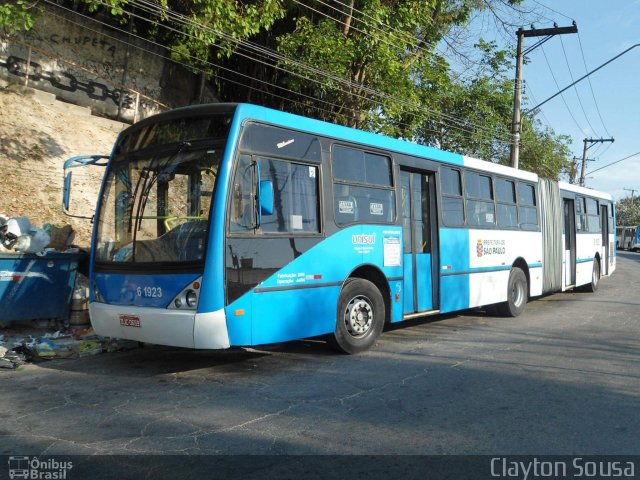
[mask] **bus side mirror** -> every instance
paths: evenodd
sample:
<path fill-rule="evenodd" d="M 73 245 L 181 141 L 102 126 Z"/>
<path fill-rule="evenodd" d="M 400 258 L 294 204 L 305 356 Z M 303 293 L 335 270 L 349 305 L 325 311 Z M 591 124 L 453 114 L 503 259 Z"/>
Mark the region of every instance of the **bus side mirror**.
<path fill-rule="evenodd" d="M 107 167 L 109 157 L 101 155 L 86 155 L 82 156 L 77 156 L 67 159 L 63 166 L 63 172 L 64 176 L 62 198 L 62 209 L 63 213 L 70 217 L 93 220 L 93 215 L 89 216 L 76 215 L 70 212 L 72 183 L 73 177 L 72 172 L 68 170 L 73 168 L 86 167 L 92 165 Z"/>
<path fill-rule="evenodd" d="M 64 177 L 63 192 L 62 204 L 64 213 L 67 214 L 69 213 L 70 196 L 72 176 L 72 172 L 68 172 Z"/>
<path fill-rule="evenodd" d="M 274 206 L 274 197 L 273 182 L 270 180 L 261 180 L 259 186 L 259 192 L 260 214 L 263 215 L 272 215 Z"/>

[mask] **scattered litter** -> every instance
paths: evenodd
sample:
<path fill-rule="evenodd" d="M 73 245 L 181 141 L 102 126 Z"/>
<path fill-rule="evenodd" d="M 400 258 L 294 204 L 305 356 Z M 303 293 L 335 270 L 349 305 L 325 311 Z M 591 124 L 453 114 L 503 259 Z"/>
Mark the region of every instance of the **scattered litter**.
<path fill-rule="evenodd" d="M 38 322 L 32 321 L 28 327 L 23 324 L 17 325 L 18 330 L 9 329 L 0 337 L 4 342 L 0 347 L 0 369 L 14 369 L 27 363 L 35 363 L 57 359 L 76 359 L 106 353 L 131 350 L 139 348 L 140 344 L 135 341 L 100 336 L 96 334 L 90 326 L 75 329 L 73 325 L 60 326 L 53 331 L 43 332 Z"/>
<path fill-rule="evenodd" d="M 79 343 L 79 352 L 80 356 L 85 356 L 94 355 L 102 353 L 102 344 L 98 341 L 93 341 L 85 340 Z"/>
<path fill-rule="evenodd" d="M 12 361 L 8 359 L 3 357 L 4 358 L 0 358 L 0 368 L 5 369 L 12 369 L 16 367 L 16 366 Z"/>
<path fill-rule="evenodd" d="M 0 252 L 7 253 L 28 253 L 43 254 L 47 251 L 67 251 L 72 247 L 72 243 L 75 235 L 73 229 L 70 225 L 65 225 L 61 227 L 50 224 L 45 224 L 43 228 L 38 228 L 31 224 L 30 220 L 25 217 L 13 217 L 9 218 L 0 214 Z"/>

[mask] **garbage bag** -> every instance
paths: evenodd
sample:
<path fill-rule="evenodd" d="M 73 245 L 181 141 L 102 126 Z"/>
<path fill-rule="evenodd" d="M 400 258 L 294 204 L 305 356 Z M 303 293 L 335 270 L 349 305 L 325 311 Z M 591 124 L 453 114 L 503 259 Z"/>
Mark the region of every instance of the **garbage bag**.
<path fill-rule="evenodd" d="M 33 229 L 28 235 L 24 235 L 18 238 L 13 247 L 16 251 L 23 253 L 36 253 L 42 251 L 50 242 L 50 237 L 43 229 Z"/>
<path fill-rule="evenodd" d="M 14 217 L 8 219 L 6 224 L 7 228 L 7 232 L 14 235 L 18 237 L 29 234 L 32 228 L 31 223 L 28 218 L 24 217 Z"/>

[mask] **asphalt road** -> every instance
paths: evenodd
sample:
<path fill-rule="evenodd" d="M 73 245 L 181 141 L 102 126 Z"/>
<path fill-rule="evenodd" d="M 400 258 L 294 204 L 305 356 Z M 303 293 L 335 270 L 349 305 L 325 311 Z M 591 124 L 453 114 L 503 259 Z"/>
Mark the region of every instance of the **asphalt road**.
<path fill-rule="evenodd" d="M 514 319 L 491 317 L 478 311 L 417 321 L 386 330 L 373 350 L 356 356 L 335 355 L 323 342 L 305 341 L 254 349 L 216 352 L 152 347 L 73 360 L 57 360 L 0 372 L 0 455 L 129 454 L 548 454 L 640 454 L 640 302 L 637 289 L 640 284 L 640 254 L 620 253 L 616 274 L 602 281 L 598 293 L 569 292 L 532 300 L 522 317 Z"/>

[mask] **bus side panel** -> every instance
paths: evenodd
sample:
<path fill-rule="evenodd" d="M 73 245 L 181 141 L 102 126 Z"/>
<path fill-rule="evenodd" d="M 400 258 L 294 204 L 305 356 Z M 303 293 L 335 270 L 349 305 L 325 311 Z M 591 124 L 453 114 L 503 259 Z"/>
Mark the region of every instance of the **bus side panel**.
<path fill-rule="evenodd" d="M 531 296 L 542 295 L 542 236 L 540 232 L 534 231 L 494 230 L 470 230 L 470 269 L 471 273 L 470 286 L 470 307 L 486 305 L 506 301 L 510 270 L 518 258 L 524 259 L 529 271 L 529 292 Z"/>
<path fill-rule="evenodd" d="M 616 243 L 616 239 L 615 235 L 610 233 L 609 236 L 609 270 L 608 274 L 611 275 L 615 271 L 616 267 L 616 260 L 617 252 Z"/>
<path fill-rule="evenodd" d="M 581 233 L 576 234 L 576 286 L 587 284 L 591 282 L 593 269 L 593 263 L 596 253 L 600 251 L 601 238 L 601 234 Z"/>
<path fill-rule="evenodd" d="M 325 287 L 253 293 L 252 330 L 251 344 L 256 345 L 272 343 L 327 334 L 335 331 L 337 304 L 341 285 Z"/>
<path fill-rule="evenodd" d="M 339 294 L 343 283 L 353 271 L 364 264 L 376 266 L 389 278 L 402 278 L 401 254 L 402 242 L 402 229 L 396 226 L 360 225 L 346 228 L 324 240 L 279 270 L 226 308 L 231 345 L 254 345 L 279 342 L 334 332 Z M 393 307 L 395 313 L 396 308 L 402 310 L 400 305 Z M 398 285 L 389 285 L 397 289 Z"/>
<path fill-rule="evenodd" d="M 440 300 L 440 311 L 444 313 L 468 308 L 470 296 L 469 277 L 469 230 L 460 228 L 440 228 L 440 246 L 441 256 L 440 273 L 441 277 Z"/>
<path fill-rule="evenodd" d="M 251 291 L 241 297 L 225 308 L 230 345 L 235 346 L 251 345 L 252 331 L 252 308 L 253 296 Z"/>

